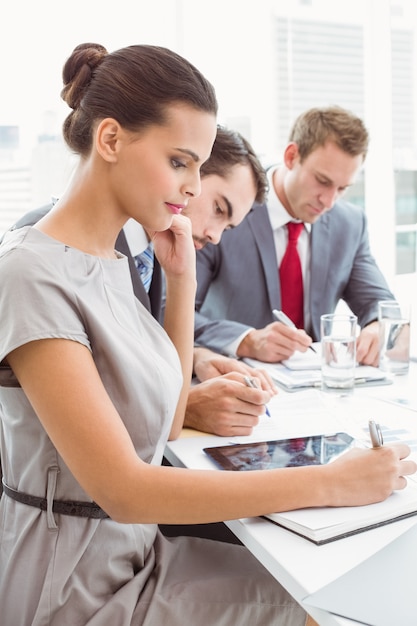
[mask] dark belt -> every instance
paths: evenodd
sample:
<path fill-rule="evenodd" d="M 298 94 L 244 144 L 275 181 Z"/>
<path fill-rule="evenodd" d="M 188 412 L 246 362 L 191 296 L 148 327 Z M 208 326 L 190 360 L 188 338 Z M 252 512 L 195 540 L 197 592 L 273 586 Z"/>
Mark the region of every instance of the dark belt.
<path fill-rule="evenodd" d="M 105 519 L 110 517 L 98 505 L 93 502 L 69 501 L 53 500 L 52 507 L 52 511 L 56 513 L 73 516 L 100 519 Z M 17 502 L 38 508 L 44 511 L 47 511 L 47 499 L 27 494 L 13 489 L 9 487 L 3 481 L 3 492 L 8 496 Z"/>

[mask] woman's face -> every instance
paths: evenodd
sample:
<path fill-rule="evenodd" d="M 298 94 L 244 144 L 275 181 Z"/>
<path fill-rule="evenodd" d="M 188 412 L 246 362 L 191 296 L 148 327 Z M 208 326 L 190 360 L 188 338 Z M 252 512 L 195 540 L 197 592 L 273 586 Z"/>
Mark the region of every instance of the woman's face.
<path fill-rule="evenodd" d="M 181 212 L 190 199 L 200 194 L 200 167 L 209 157 L 216 134 L 216 119 L 214 115 L 197 110 L 187 105 L 179 104 L 168 108 L 168 122 L 164 125 L 154 125 L 139 134 L 123 132 L 124 140 L 118 154 L 117 167 L 115 171 L 115 188 L 120 207 L 126 215 L 139 221 L 147 230 L 161 231 L 170 227 L 173 216 Z"/>

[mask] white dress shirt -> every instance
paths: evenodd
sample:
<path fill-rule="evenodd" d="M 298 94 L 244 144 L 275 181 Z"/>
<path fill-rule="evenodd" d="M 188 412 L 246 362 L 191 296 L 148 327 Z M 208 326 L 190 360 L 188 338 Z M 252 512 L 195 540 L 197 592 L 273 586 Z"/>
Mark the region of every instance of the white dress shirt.
<path fill-rule="evenodd" d="M 277 196 L 273 183 L 273 176 L 279 167 L 279 164 L 269 169 L 267 173 L 269 189 L 266 202 L 268 213 L 274 236 L 276 255 L 278 264 L 277 269 L 277 281 L 278 279 L 279 267 L 286 250 L 288 241 L 288 232 L 285 226 L 289 221 L 296 221 L 288 213 Z M 298 238 L 297 249 L 300 257 L 303 279 L 304 303 L 304 326 L 309 329 L 311 317 L 309 307 L 310 279 L 310 248 L 311 224 L 305 223 L 305 227 Z M 238 347 L 245 337 L 254 328 L 250 328 L 239 336 L 238 338 L 226 347 L 227 353 L 231 356 L 236 356 Z"/>
<path fill-rule="evenodd" d="M 147 248 L 149 241 L 146 233 L 142 225 L 133 219 L 129 219 L 125 224 L 123 228 L 127 243 L 132 256 L 134 257 L 143 252 Z"/>
<path fill-rule="evenodd" d="M 269 190 L 267 202 L 268 213 L 274 235 L 275 248 L 278 264 L 277 273 L 287 247 L 288 239 L 288 233 L 285 225 L 290 221 L 296 221 L 289 215 L 276 194 L 273 184 L 273 176 L 279 165 L 268 170 L 268 176 Z M 310 292 L 310 250 L 311 224 L 305 223 L 305 227 L 298 238 L 297 249 L 300 257 L 303 279 L 304 301 L 304 323 L 306 328 L 309 328 L 310 324 L 309 296 Z"/>

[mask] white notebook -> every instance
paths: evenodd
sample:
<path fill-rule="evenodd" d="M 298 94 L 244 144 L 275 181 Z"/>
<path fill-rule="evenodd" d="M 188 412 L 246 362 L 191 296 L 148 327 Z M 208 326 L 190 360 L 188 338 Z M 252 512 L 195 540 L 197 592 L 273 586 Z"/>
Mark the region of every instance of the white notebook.
<path fill-rule="evenodd" d="M 403 490 L 396 491 L 384 501 L 364 506 L 342 507 L 323 507 L 309 508 L 280 513 L 274 513 L 264 517 L 319 545 L 333 541 L 411 516 L 417 515 L 417 484 L 413 479 L 409 479 L 407 487 Z"/>

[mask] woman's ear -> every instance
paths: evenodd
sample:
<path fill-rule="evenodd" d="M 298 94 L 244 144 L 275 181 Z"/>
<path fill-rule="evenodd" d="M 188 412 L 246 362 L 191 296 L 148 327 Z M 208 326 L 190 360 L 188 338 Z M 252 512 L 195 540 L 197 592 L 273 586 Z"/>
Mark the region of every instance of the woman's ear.
<path fill-rule="evenodd" d="M 291 170 L 298 159 L 299 161 L 299 153 L 297 144 L 294 142 L 290 142 L 286 147 L 284 153 L 284 162 L 287 169 Z"/>
<path fill-rule="evenodd" d="M 104 160 L 108 162 L 116 162 L 119 148 L 119 142 L 122 130 L 120 124 L 112 118 L 106 118 L 99 123 L 96 132 L 95 143 L 97 151 Z"/>

